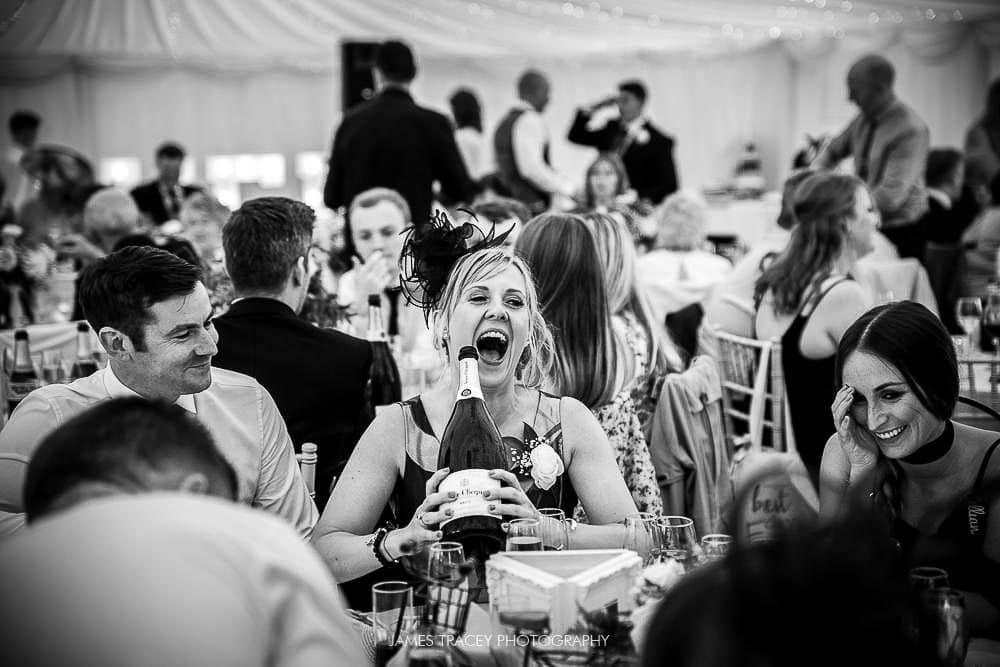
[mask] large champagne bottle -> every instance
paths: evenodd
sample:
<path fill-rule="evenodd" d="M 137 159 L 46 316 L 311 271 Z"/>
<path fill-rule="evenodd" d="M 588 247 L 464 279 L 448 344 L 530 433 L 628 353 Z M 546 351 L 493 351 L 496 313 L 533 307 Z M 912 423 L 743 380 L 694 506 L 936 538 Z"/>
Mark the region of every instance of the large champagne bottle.
<path fill-rule="evenodd" d="M 98 370 L 98 365 L 92 353 L 90 334 L 90 328 L 87 322 L 82 321 L 77 323 L 76 358 L 71 370 L 71 380 L 75 380 L 83 377 L 87 377 Z"/>
<path fill-rule="evenodd" d="M 479 354 L 474 346 L 464 346 L 459 353 L 460 379 L 456 402 L 440 443 L 438 467 L 450 467 L 450 475 L 438 486 L 441 492 L 453 491 L 458 495 L 455 501 L 441 505 L 443 509 L 451 508 L 454 516 L 440 524 L 444 540 L 457 541 L 463 544 L 466 555 L 483 561 L 490 555 L 502 549 L 504 541 L 500 513 L 489 511 L 490 500 L 484 498 L 486 492 L 500 490 L 500 482 L 488 476 L 489 471 L 495 469 L 508 469 L 507 453 L 499 430 L 487 409 L 479 382 L 478 367 Z"/>
<path fill-rule="evenodd" d="M 28 331 L 19 328 L 15 333 L 14 362 L 8 385 L 8 412 L 12 412 L 20 402 L 30 393 L 41 386 L 41 382 L 32 362 Z"/>
<path fill-rule="evenodd" d="M 372 353 L 371 373 L 367 388 L 368 402 L 372 410 L 379 405 L 388 405 L 401 400 L 401 383 L 399 371 L 392 354 L 384 327 L 381 310 L 381 299 L 379 294 L 370 294 L 368 298 L 368 320 L 367 339 L 371 345 Z"/>

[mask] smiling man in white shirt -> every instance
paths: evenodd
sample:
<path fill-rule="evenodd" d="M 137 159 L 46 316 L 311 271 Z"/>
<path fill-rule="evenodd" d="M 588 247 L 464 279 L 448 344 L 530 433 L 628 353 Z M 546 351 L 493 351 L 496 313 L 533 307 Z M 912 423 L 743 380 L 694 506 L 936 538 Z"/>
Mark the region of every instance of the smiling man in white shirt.
<path fill-rule="evenodd" d="M 237 499 L 245 504 L 266 509 L 286 519 L 304 537 L 309 537 L 318 515 L 302 479 L 285 424 L 268 392 L 254 378 L 210 366 L 218 338 L 212 322 L 212 308 L 197 268 L 166 251 L 145 247 L 127 247 L 93 263 L 83 273 L 79 282 L 79 300 L 109 359 L 108 367 L 67 385 L 53 384 L 34 391 L 19 404 L 0 435 L 0 534 L 14 532 L 23 522 L 22 490 L 26 465 L 43 437 L 66 420 L 97 403 L 110 398 L 135 395 L 176 404 L 196 416 L 206 426 L 237 475 Z"/>
<path fill-rule="evenodd" d="M 519 100 L 501 121 L 494 136 L 494 146 L 500 182 L 510 196 L 522 202 L 536 215 L 550 208 L 554 197 L 572 198 L 574 186 L 551 167 L 549 148 L 549 133 L 541 114 L 549 103 L 550 85 L 546 77 L 536 70 L 527 70 L 519 77 L 517 85 Z"/>

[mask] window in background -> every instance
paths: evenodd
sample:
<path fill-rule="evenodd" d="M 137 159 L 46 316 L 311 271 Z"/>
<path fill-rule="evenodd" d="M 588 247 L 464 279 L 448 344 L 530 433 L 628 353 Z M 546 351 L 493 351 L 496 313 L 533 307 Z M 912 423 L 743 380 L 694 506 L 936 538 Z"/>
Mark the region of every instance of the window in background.
<path fill-rule="evenodd" d="M 136 157 L 111 157 L 99 159 L 99 182 L 123 189 L 128 189 L 138 185 L 141 179 L 141 160 Z"/>
<path fill-rule="evenodd" d="M 327 168 L 323 153 L 319 151 L 309 151 L 296 154 L 295 159 L 295 174 L 299 181 L 302 201 L 317 211 L 321 211 L 324 207 L 323 198 L 323 189 Z"/>
<path fill-rule="evenodd" d="M 205 176 L 207 184 L 221 203 L 234 210 L 239 207 L 243 200 L 252 196 L 275 195 L 283 195 L 286 184 L 286 161 L 282 154 L 267 154 L 218 155 L 205 157 Z"/>

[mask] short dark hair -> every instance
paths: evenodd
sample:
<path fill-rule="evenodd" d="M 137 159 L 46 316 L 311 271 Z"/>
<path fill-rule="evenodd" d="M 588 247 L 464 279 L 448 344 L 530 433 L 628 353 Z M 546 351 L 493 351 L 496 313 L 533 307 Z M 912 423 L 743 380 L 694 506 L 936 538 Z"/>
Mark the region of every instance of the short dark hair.
<path fill-rule="evenodd" d="M 482 132 L 482 120 L 481 107 L 478 99 L 473 91 L 467 88 L 460 88 L 452 94 L 449 100 L 455 122 L 457 128 L 471 127 L 479 132 Z"/>
<path fill-rule="evenodd" d="M 477 218 L 485 219 L 495 224 L 513 217 L 523 224 L 533 217 L 525 204 L 515 199 L 498 197 L 475 205 L 471 209 Z"/>
<path fill-rule="evenodd" d="M 648 94 L 646 86 L 640 81 L 635 79 L 631 79 L 620 83 L 618 87 L 619 91 L 626 92 L 633 95 L 643 104 L 646 102 Z"/>
<path fill-rule="evenodd" d="M 389 40 L 379 45 L 375 57 L 375 66 L 382 74 L 386 80 L 398 82 L 410 82 L 415 78 L 417 69 L 413 53 L 410 47 L 402 41 L 394 40 Z"/>
<path fill-rule="evenodd" d="M 158 147 L 155 154 L 155 159 L 158 160 L 162 158 L 171 159 L 183 159 L 186 155 L 184 148 L 179 144 L 175 142 L 165 142 Z"/>
<path fill-rule="evenodd" d="M 227 271 L 237 292 L 276 292 L 282 289 L 295 265 L 296 260 L 307 255 L 312 238 L 313 228 L 316 217 L 314 210 L 304 203 L 285 197 L 261 197 L 244 202 L 242 206 L 232 213 L 221 231 Z"/>
<path fill-rule="evenodd" d="M 33 455 L 27 467 L 23 495 L 27 519 L 31 521 L 59 509 L 69 493 L 87 484 L 100 484 L 128 493 L 174 489 L 158 481 L 157 475 L 203 473 L 209 482 L 208 492 L 233 500 L 237 497 L 237 479 L 235 471 L 218 450 L 205 426 L 179 406 L 136 397 L 106 400 L 68 420 L 46 436 Z"/>
<path fill-rule="evenodd" d="M 37 130 L 41 123 L 41 117 L 35 112 L 28 110 L 17 110 L 9 117 L 8 124 L 8 129 L 11 134 L 15 134 L 27 130 Z"/>
<path fill-rule="evenodd" d="M 200 268 L 165 250 L 141 246 L 130 246 L 116 251 L 85 268 L 78 281 L 78 296 L 84 314 L 94 331 L 99 333 L 102 327 L 110 326 L 129 336 L 136 348 L 142 352 L 145 348 L 143 327 L 151 321 L 150 306 L 174 297 L 190 294 L 195 288 L 201 276 Z"/>
<path fill-rule="evenodd" d="M 937 187 L 945 183 L 954 173 L 957 168 L 963 163 L 964 157 L 962 152 L 954 148 L 949 147 L 945 148 L 935 148 L 929 151 L 925 171 L 925 179 L 927 187 Z"/>
<path fill-rule="evenodd" d="M 908 300 L 881 305 L 871 309 L 854 322 L 843 335 L 838 346 L 835 366 L 836 386 L 843 384 L 843 365 L 852 353 L 860 351 L 874 355 L 897 369 L 925 408 L 934 416 L 943 420 L 950 419 L 956 405 L 959 392 L 959 380 L 956 353 L 950 336 L 938 317 L 921 304 Z"/>

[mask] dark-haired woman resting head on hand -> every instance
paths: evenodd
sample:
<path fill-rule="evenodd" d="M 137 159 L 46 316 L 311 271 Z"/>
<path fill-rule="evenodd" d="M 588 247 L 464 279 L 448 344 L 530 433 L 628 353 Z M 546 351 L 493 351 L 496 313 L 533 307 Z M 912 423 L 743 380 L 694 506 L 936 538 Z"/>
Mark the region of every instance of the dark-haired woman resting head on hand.
<path fill-rule="evenodd" d="M 836 375 L 840 388 L 831 407 L 836 434 L 826 443 L 821 466 L 821 515 L 829 521 L 846 509 L 850 500 L 860 495 L 871 498 L 873 508 L 885 513 L 900 544 L 904 567 L 935 566 L 948 571 L 951 585 L 965 591 L 972 635 L 1000 637 L 1000 434 L 953 422 L 951 416 L 957 401 L 959 386 L 956 356 L 950 337 L 936 316 L 920 304 L 904 301 L 880 306 L 868 311 L 845 332 L 837 350 Z"/>

